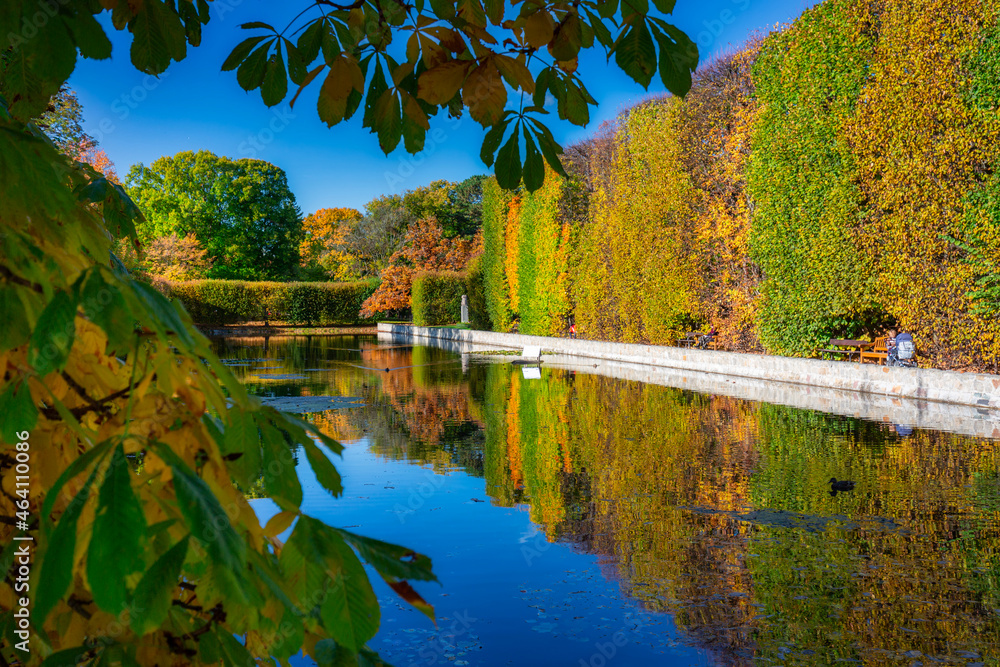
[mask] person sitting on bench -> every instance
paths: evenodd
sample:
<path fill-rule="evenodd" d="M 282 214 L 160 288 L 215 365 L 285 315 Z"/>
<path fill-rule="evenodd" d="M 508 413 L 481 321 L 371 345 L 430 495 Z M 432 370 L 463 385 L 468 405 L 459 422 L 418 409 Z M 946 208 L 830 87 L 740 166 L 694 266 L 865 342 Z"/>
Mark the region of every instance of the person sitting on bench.
<path fill-rule="evenodd" d="M 709 345 L 717 334 L 717 331 L 714 324 L 713 324 L 710 329 L 707 333 L 699 337 L 698 347 L 702 349 L 707 349 Z"/>

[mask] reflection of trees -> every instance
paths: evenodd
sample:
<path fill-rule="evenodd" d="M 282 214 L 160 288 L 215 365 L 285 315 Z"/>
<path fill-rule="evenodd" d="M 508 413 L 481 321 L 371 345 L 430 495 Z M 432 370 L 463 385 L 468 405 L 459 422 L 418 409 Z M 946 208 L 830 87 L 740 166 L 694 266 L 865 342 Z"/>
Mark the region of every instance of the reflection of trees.
<path fill-rule="evenodd" d="M 830 663 L 838 659 L 860 660 L 868 664 L 897 664 L 908 655 L 953 656 L 962 649 L 983 656 L 996 652 L 1000 631 L 996 619 L 1000 573 L 1000 483 L 996 442 L 922 431 L 902 439 L 879 424 L 720 397 L 707 397 L 667 388 L 543 369 L 543 381 L 525 381 L 508 366 L 491 366 L 484 392 L 487 489 L 498 504 L 529 500 L 532 515 L 549 537 L 573 543 L 578 549 L 611 557 L 622 589 L 652 609 L 672 612 L 679 626 L 728 665 L 751 665 L 755 659 Z M 826 481 L 832 476 L 858 480 L 858 491 L 830 496 Z M 749 509 L 770 509 L 781 520 L 757 521 Z M 792 515 L 823 520 L 795 524 Z M 844 524 L 824 520 L 842 515 Z"/>

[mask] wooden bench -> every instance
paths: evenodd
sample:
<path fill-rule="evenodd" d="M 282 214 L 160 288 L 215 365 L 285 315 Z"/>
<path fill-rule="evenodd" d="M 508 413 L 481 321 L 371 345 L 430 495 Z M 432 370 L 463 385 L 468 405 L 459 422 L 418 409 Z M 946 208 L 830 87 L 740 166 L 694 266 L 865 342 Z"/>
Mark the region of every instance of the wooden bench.
<path fill-rule="evenodd" d="M 838 358 L 845 358 L 849 361 L 857 359 L 860 362 L 860 353 L 871 346 L 873 344 L 865 340 L 846 339 L 830 339 L 828 343 L 829 347 L 825 349 L 818 350 L 819 353 L 832 355 Z"/>
<path fill-rule="evenodd" d="M 887 358 L 887 337 L 879 337 L 875 339 L 874 343 L 871 347 L 861 351 L 860 356 L 861 363 L 864 363 L 868 359 L 880 364 L 884 364 Z"/>
<path fill-rule="evenodd" d="M 678 345 L 682 347 L 698 347 L 703 336 L 707 335 L 707 332 L 699 332 L 695 331 L 686 333 L 683 337 L 678 339 Z M 708 344 L 708 349 L 717 350 L 718 348 L 718 335 L 715 335 Z"/>

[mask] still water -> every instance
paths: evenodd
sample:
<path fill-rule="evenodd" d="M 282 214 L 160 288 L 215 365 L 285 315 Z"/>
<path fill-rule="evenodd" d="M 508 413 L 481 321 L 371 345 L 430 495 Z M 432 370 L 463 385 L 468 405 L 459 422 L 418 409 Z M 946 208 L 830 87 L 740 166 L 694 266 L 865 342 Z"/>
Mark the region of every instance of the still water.
<path fill-rule="evenodd" d="M 441 583 L 417 586 L 437 610 L 437 627 L 373 579 L 383 610 L 381 631 L 369 645 L 394 665 L 815 665 L 998 665 L 1000 657 L 1000 440 L 914 429 L 543 366 L 538 379 L 526 379 L 522 368 L 499 359 L 377 341 L 374 336 L 219 339 L 215 348 L 252 392 L 264 396 L 335 396 L 355 399 L 348 407 L 306 416 L 346 446 L 342 460 L 335 460 L 344 478 L 345 495 L 334 500 L 302 469 L 306 512 L 329 523 L 429 554 Z M 854 491 L 831 493 L 830 477 L 857 481 Z M 277 511 L 268 499 L 253 500 L 263 519 Z"/>

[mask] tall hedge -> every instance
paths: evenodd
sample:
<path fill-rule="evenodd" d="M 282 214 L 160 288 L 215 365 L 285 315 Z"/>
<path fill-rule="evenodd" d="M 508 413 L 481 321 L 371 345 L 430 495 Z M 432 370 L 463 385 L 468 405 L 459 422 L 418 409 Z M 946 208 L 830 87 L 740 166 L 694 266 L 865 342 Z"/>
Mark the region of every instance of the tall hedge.
<path fill-rule="evenodd" d="M 503 196 L 493 184 L 493 245 L 487 244 L 485 288 L 494 329 L 507 330 L 494 313 L 520 318 L 522 332 L 557 333 L 560 318 L 575 319 L 580 335 L 609 340 L 668 343 L 686 329 L 716 324 L 727 348 L 811 357 L 833 337 L 877 336 L 893 325 L 913 332 L 924 363 L 945 368 L 1000 369 L 1000 14 L 1000 0 L 826 0 L 803 13 L 790 27 L 770 34 L 699 70 L 688 97 L 652 99 L 629 110 L 590 139 L 567 149 L 566 162 L 582 168 L 586 205 L 552 209 L 553 191 Z"/>
<path fill-rule="evenodd" d="M 832 336 L 863 333 L 854 327 L 862 323 L 868 311 L 878 310 L 873 293 L 875 283 L 872 263 L 856 232 L 864 204 L 857 185 L 858 166 L 844 127 L 852 118 L 869 70 L 874 44 L 867 1 L 859 0 L 828 0 L 804 12 L 788 30 L 770 35 L 764 42 L 753 72 L 760 113 L 753 134 L 748 180 L 749 195 L 755 205 L 750 236 L 750 253 L 764 271 L 757 327 L 765 349 L 772 354 L 808 355 Z"/>
<path fill-rule="evenodd" d="M 975 314 L 975 305 L 968 295 L 983 272 L 962 248 L 947 241 L 948 236 L 971 243 L 996 264 L 1000 257 L 997 197 L 1000 193 L 996 177 L 1000 142 L 996 104 L 998 96 L 996 15 L 998 2 L 974 0 L 884 0 L 878 3 L 878 42 L 870 62 L 869 79 L 849 133 L 858 157 L 860 186 L 868 205 L 863 235 L 878 275 L 875 291 L 886 311 L 941 361 L 954 366 L 996 364 L 1000 346 L 999 313 Z"/>
<path fill-rule="evenodd" d="M 482 257 L 483 293 L 490 329 L 497 331 L 508 331 L 511 327 L 513 319 L 505 266 L 506 257 L 505 230 L 511 195 L 497 184 L 495 176 L 483 180 L 483 235 L 484 253 Z"/>
<path fill-rule="evenodd" d="M 231 324 L 268 319 L 296 324 L 326 325 L 347 324 L 368 324 L 374 321 L 360 317 L 359 312 L 362 302 L 374 292 L 378 285 L 374 280 L 350 283 L 287 283 L 219 280 L 197 280 L 191 281 L 161 283 L 160 288 L 168 297 L 181 301 L 195 323 L 217 325 Z"/>
<path fill-rule="evenodd" d="M 579 242 L 582 255 L 574 286 L 578 330 L 589 337 L 634 342 L 671 343 L 699 315 L 695 289 L 699 273 L 692 256 L 691 220 L 694 195 L 688 175 L 684 172 L 678 133 L 681 103 L 677 98 L 651 102 L 632 109 L 620 119 L 614 137 L 614 150 L 610 160 L 598 153 L 595 168 L 609 175 L 597 184 L 590 207 L 591 223 L 583 230 Z"/>
<path fill-rule="evenodd" d="M 461 272 L 445 271 L 436 272 L 420 272 L 414 275 L 412 283 L 411 293 L 413 321 L 416 326 L 430 326 L 452 324 L 460 322 L 461 316 L 461 298 L 467 288 L 467 275 Z"/>
<path fill-rule="evenodd" d="M 518 224 L 520 235 L 518 241 L 518 297 L 521 333 L 536 335 L 553 335 L 567 330 L 570 311 L 570 299 L 568 287 L 568 261 L 572 243 L 570 222 L 559 220 L 560 204 L 563 193 L 563 180 L 551 170 L 547 170 L 545 182 L 538 191 L 522 194 Z"/>

